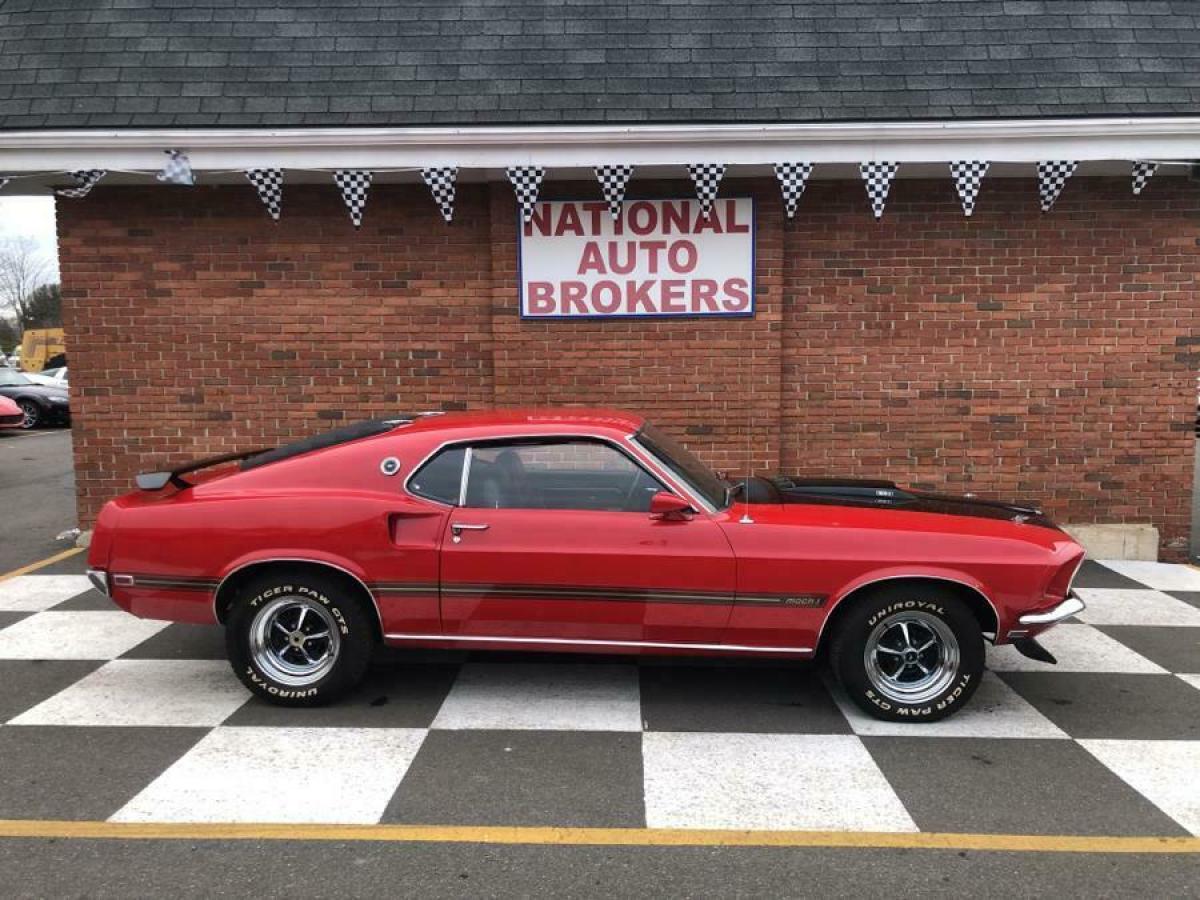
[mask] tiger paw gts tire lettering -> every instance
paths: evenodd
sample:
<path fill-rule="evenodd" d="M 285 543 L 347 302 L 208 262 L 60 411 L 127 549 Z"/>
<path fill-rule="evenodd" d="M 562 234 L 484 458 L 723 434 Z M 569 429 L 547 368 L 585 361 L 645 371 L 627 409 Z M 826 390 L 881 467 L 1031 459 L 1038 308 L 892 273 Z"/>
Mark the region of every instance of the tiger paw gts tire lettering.
<path fill-rule="evenodd" d="M 366 611 L 356 597 L 346 595 L 345 588 L 336 581 L 306 572 L 296 576 L 268 575 L 248 583 L 234 600 L 226 628 L 227 653 L 234 671 L 249 690 L 275 704 L 291 706 L 313 706 L 331 702 L 356 686 L 365 675 L 375 640 Z"/>
<path fill-rule="evenodd" d="M 920 584 L 887 586 L 855 601 L 831 643 L 830 662 L 835 676 L 854 703 L 873 717 L 887 721 L 930 722 L 946 718 L 964 705 L 977 688 L 983 671 L 985 654 L 979 623 L 965 603 L 950 590 Z"/>

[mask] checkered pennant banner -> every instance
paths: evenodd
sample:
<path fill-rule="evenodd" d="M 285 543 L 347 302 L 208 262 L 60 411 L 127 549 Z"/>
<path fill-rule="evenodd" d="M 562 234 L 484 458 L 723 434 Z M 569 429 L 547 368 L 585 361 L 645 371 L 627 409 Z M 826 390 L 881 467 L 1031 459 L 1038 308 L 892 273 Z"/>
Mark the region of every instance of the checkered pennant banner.
<path fill-rule="evenodd" d="M 977 196 L 983 179 L 990 165 L 988 161 L 970 160 L 950 161 L 949 166 L 956 190 L 960 198 L 965 216 L 970 217 L 973 213 Z"/>
<path fill-rule="evenodd" d="M 421 169 L 422 178 L 429 188 L 447 223 L 452 222 L 456 191 L 457 167 L 432 167 Z"/>
<path fill-rule="evenodd" d="M 897 173 L 899 166 L 898 162 L 879 161 L 860 163 L 860 171 L 863 179 L 874 216 L 877 220 L 882 217 L 892 181 Z"/>
<path fill-rule="evenodd" d="M 701 205 L 701 213 L 703 217 L 707 218 L 717 197 L 720 183 L 725 171 L 725 165 L 719 164 L 689 164 L 687 167 Z"/>
<path fill-rule="evenodd" d="M 177 150 L 168 150 L 164 151 L 169 157 L 163 168 L 156 175 L 158 181 L 172 184 L 190 186 L 194 186 L 195 178 L 187 155 Z"/>
<path fill-rule="evenodd" d="M 77 185 L 72 188 L 65 188 L 54 191 L 57 195 L 74 199 L 80 199 L 86 196 L 97 183 L 107 174 L 107 170 L 81 170 L 70 173 Z"/>
<path fill-rule="evenodd" d="M 256 169 L 245 170 L 244 174 L 256 190 L 260 199 L 273 219 L 279 221 L 281 213 L 283 178 L 283 170 L 276 168 Z"/>
<path fill-rule="evenodd" d="M 1078 161 L 1056 160 L 1038 162 L 1037 167 L 1041 205 L 1041 211 L 1046 212 L 1050 211 L 1064 188 L 1067 181 L 1074 173 L 1078 165 Z"/>
<path fill-rule="evenodd" d="M 523 220 L 527 222 L 531 219 L 545 171 L 544 167 L 528 166 L 507 167 L 506 174 L 514 189 L 517 201 L 522 213 Z"/>
<path fill-rule="evenodd" d="M 805 189 L 807 181 L 813 169 L 813 164 L 805 162 L 775 163 L 774 170 L 779 182 L 787 216 L 788 220 L 794 217 L 798 203 Z"/>
<path fill-rule="evenodd" d="M 1134 195 L 1139 195 L 1145 187 L 1150 178 L 1155 174 L 1159 164 L 1157 163 L 1145 161 L 1134 161 L 1132 165 L 1132 191 Z"/>
<path fill-rule="evenodd" d="M 595 173 L 601 187 L 603 195 L 609 206 L 612 217 L 616 221 L 620 216 L 626 187 L 633 173 L 633 167 L 626 165 L 594 166 Z"/>
<path fill-rule="evenodd" d="M 373 176 L 372 171 L 362 170 L 334 170 L 334 180 L 341 192 L 352 222 L 355 228 L 359 228 L 362 222 L 362 218 Z"/>

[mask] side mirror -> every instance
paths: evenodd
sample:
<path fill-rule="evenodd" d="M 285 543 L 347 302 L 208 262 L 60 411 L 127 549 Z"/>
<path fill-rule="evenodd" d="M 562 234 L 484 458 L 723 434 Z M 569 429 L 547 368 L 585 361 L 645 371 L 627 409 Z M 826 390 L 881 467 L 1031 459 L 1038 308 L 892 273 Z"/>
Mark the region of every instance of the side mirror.
<path fill-rule="evenodd" d="M 652 517 L 667 520 L 684 520 L 690 517 L 694 511 L 687 501 L 667 491 L 660 491 L 651 496 L 650 507 L 650 513 Z"/>

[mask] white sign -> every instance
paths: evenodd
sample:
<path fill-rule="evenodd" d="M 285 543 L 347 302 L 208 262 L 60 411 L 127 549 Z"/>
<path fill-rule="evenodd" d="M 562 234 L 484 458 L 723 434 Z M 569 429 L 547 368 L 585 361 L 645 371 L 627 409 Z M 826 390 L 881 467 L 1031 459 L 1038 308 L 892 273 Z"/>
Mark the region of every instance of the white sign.
<path fill-rule="evenodd" d="M 749 198 L 717 199 L 708 218 L 702 216 L 698 199 L 624 201 L 621 216 L 614 220 L 605 201 L 547 201 L 537 203 L 531 221 L 520 224 L 519 269 L 522 317 L 530 318 L 692 316 L 753 316 L 753 200 Z"/>

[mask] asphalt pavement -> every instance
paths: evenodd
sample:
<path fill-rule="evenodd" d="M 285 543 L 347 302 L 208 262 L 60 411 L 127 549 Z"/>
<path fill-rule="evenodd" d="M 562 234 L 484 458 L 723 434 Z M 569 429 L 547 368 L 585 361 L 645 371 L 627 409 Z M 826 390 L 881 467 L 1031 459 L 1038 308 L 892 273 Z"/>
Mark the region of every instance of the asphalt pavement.
<path fill-rule="evenodd" d="M 554 745 L 542 761 L 543 776 L 491 752 L 486 731 L 443 732 L 427 739 L 428 766 L 418 758 L 400 794 L 418 827 L 439 826 L 458 837 L 346 841 L 337 837 L 263 839 L 263 829 L 250 826 L 239 839 L 152 835 L 144 838 L 79 836 L 74 823 L 111 827 L 105 818 L 202 736 L 203 729 L 55 723 L 54 709 L 43 706 L 43 724 L 14 722 L 18 714 L 101 665 L 93 654 L 58 645 L 56 660 L 33 659 L 28 644 L 10 646 L 0 714 L 0 834 L 16 834 L 12 819 L 32 819 L 41 837 L 0 837 L 2 896 L 396 896 L 454 897 L 797 896 L 1129 896 L 1200 897 L 1200 854 L 1106 853 L 1103 834 L 1166 835 L 1185 833 L 1129 787 L 1065 740 L 1018 734 L 994 737 L 982 753 L 975 738 L 862 737 L 923 830 L 945 831 L 946 849 L 923 846 L 879 847 L 870 834 L 846 830 L 839 846 L 737 846 L 737 833 L 714 834 L 707 846 L 669 846 L 671 833 L 634 827 L 646 846 L 563 845 L 550 831 L 528 830 L 518 843 L 474 839 L 488 833 L 470 822 L 499 826 L 567 822 L 560 811 L 580 808 L 583 796 L 595 824 L 625 825 L 618 812 L 644 802 L 628 791 L 599 789 L 620 775 L 626 754 L 595 755 L 596 749 L 629 742 L 620 732 L 511 732 L 506 747 Z M 1178 744 L 1187 722 L 1165 712 L 1192 690 L 1115 643 L 1125 639 L 1168 667 L 1181 654 L 1151 627 L 1079 624 L 1063 632 L 1081 665 L 1100 645 L 1127 656 L 1130 674 L 1093 676 L 1000 672 L 1064 729 L 1120 726 L 1150 749 Z M 63 551 L 54 535 L 75 524 L 69 430 L 0 437 L 0 589 L 5 573 Z M 810 678 L 811 703 L 781 702 L 750 669 L 737 676 L 737 697 L 682 695 L 643 673 L 642 715 L 687 732 L 698 715 L 719 732 L 735 714 L 741 731 L 771 731 L 759 720 L 770 711 L 791 730 L 809 730 L 818 711 L 836 723 L 836 709 L 817 703 L 820 683 Z M 194 626 L 172 626 L 132 645 L 113 672 L 216 667 L 220 643 Z M 0 613 L 0 630 L 85 642 L 86 631 L 62 626 L 105 615 L 99 594 L 38 605 L 29 594 L 24 612 Z M 401 678 L 389 705 L 364 702 L 362 707 L 393 716 L 434 716 L 451 687 L 432 665 L 424 680 L 401 676 L 420 667 L 407 658 L 379 676 Z M 170 692 L 152 681 L 118 704 L 103 691 L 57 717 L 128 716 L 145 705 L 166 716 Z M 1110 572 L 1087 586 L 1119 616 L 1129 598 L 1147 597 L 1179 616 L 1200 594 L 1150 595 Z M 286 758 L 287 717 L 248 707 L 218 733 L 263 738 L 258 756 L 271 745 Z M 1045 835 L 1036 851 L 970 849 L 973 831 Z M 51 592 L 72 593 L 83 559 L 79 555 L 36 571 Z M 1162 704 L 1116 702 L 1104 716 L 1087 704 L 1091 677 L 1111 680 L 1109 698 L 1153 698 L 1170 688 Z M 142 794 L 167 816 L 189 793 Z M 467 766 L 479 741 L 485 755 L 457 781 L 439 765 Z M 526 666 L 561 664 L 532 657 L 509 660 L 515 672 Z M 982 777 L 968 778 L 951 764 L 962 755 Z M 352 718 L 365 713 L 352 704 L 321 715 Z M 772 793 L 789 794 L 778 775 L 771 775 Z M 750 753 L 745 767 L 776 766 Z M 407 696 L 415 691 L 437 693 L 437 703 Z M 299 782 L 281 791 L 279 803 L 306 786 Z M 1043 699 L 1035 688 L 1040 678 L 1055 688 Z M 1095 819 L 1081 823 L 1078 810 L 1095 806 Z M 857 740 L 838 734 L 823 750 Z M 1155 795 L 1166 809 L 1180 796 Z M 924 777 L 925 766 L 941 767 L 939 777 Z M 696 806 L 682 797 L 681 816 Z M 452 752 L 457 735 L 469 743 Z M 671 796 L 653 802 L 675 808 Z M 846 782 L 847 807 L 855 786 Z"/>
<path fill-rule="evenodd" d="M 70 429 L 41 429 L 32 431 L 0 430 L 0 574 L 69 548 L 70 544 L 57 541 L 55 536 L 77 525 L 71 435 Z"/>

